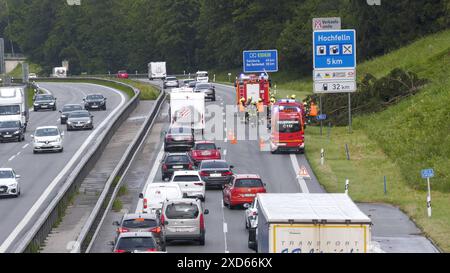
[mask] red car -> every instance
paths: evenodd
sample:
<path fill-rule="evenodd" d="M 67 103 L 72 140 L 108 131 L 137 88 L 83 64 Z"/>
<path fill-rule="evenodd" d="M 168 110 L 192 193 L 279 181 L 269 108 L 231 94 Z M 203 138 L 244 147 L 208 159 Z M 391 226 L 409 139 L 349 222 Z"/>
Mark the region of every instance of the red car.
<path fill-rule="evenodd" d="M 212 142 L 202 141 L 200 142 L 196 142 L 190 153 L 191 158 L 193 159 L 196 165 L 198 165 L 201 161 L 206 160 L 220 160 L 221 158 L 220 148 L 216 147 L 216 145 Z"/>
<path fill-rule="evenodd" d="M 247 204 L 251 204 L 258 193 L 266 193 L 265 183 L 261 179 L 258 175 L 235 175 L 229 184 L 226 184 L 223 190 L 223 204 L 231 209 L 236 206 Z"/>
<path fill-rule="evenodd" d="M 128 75 L 127 71 L 123 70 L 119 71 L 118 70 L 117 77 L 118 78 L 128 79 L 129 77 L 129 73 Z"/>

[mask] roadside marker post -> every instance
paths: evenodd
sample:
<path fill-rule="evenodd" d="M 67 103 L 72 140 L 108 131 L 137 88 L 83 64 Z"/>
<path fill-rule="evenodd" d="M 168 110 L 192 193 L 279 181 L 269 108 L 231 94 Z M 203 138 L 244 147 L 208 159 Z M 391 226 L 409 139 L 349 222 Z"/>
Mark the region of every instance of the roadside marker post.
<path fill-rule="evenodd" d="M 324 163 L 324 149 L 321 149 L 321 164 L 323 167 Z"/>
<path fill-rule="evenodd" d="M 384 178 L 384 194 L 387 195 L 387 179 L 385 175 Z"/>
<path fill-rule="evenodd" d="M 432 169 L 425 169 L 421 171 L 421 174 L 423 179 L 427 179 L 427 186 L 428 190 L 427 197 L 427 207 L 428 217 L 431 217 L 432 215 L 431 196 L 431 189 L 430 178 L 434 177 L 434 170 Z"/>
<path fill-rule="evenodd" d="M 345 186 L 345 194 L 348 195 L 349 187 L 349 179 L 346 179 Z"/>

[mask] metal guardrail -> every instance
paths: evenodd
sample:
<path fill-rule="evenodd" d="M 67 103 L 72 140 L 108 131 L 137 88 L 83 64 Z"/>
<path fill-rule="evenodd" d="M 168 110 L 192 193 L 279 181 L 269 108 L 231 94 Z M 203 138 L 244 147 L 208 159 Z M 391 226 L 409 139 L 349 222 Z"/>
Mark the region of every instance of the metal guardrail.
<path fill-rule="evenodd" d="M 71 252 L 72 253 L 89 252 L 95 239 L 96 238 L 101 227 L 108 212 L 111 208 L 123 181 L 124 177 L 136 154 L 139 150 L 143 142 L 146 138 L 153 125 L 166 97 L 165 93 L 162 89 L 150 115 L 145 121 L 138 134 L 131 143 L 118 164 L 112 173 L 107 182 L 104 189 L 101 194 L 97 203 L 85 224 Z"/>
<path fill-rule="evenodd" d="M 119 115 L 115 116 L 114 120 L 103 132 L 96 140 L 68 177 L 56 195 L 48 206 L 26 234 L 21 239 L 13 250 L 8 249 L 8 252 L 22 253 L 23 252 L 38 252 L 40 247 L 62 215 L 63 216 L 68 205 L 77 192 L 82 182 L 92 169 L 112 137 L 121 124 L 126 120 L 131 112 L 136 108 L 139 103 L 139 99 L 140 91 L 132 86 L 123 83 L 113 82 L 134 90 L 135 95 L 122 110 Z M 108 82 L 114 81 L 96 78 L 96 80 Z M 75 78 L 78 80 L 89 80 L 93 78 Z"/>

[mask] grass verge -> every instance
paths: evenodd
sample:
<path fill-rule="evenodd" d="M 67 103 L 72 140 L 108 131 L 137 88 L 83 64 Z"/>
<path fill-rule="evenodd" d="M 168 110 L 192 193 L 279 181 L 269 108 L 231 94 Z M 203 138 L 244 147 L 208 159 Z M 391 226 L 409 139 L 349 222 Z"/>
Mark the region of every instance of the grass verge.
<path fill-rule="evenodd" d="M 116 81 L 122 82 L 130 85 L 140 90 L 141 91 L 140 98 L 142 100 L 156 100 L 159 94 L 159 90 L 153 86 L 147 83 L 137 81 L 128 79 L 113 79 Z"/>

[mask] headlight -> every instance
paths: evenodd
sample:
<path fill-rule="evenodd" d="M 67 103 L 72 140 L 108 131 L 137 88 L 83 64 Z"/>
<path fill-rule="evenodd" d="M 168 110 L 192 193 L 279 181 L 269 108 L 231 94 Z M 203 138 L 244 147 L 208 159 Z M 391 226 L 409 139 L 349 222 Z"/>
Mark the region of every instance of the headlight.
<path fill-rule="evenodd" d="M 89 124 L 93 122 L 90 120 L 86 122 Z"/>
<path fill-rule="evenodd" d="M 12 184 L 8 185 L 8 187 L 13 188 L 17 187 L 17 183 Z"/>
<path fill-rule="evenodd" d="M 18 131 L 15 131 L 14 134 L 19 134 L 20 133 L 19 129 Z"/>
<path fill-rule="evenodd" d="M 39 104 L 38 103 L 34 103 L 34 106 L 39 106 Z"/>
<path fill-rule="evenodd" d="M 55 142 L 60 142 L 61 140 L 61 138 L 57 138 L 56 140 L 55 138 Z"/>
<path fill-rule="evenodd" d="M 48 103 L 51 105 L 52 105 L 56 104 L 53 102 Z"/>
<path fill-rule="evenodd" d="M 66 118 L 66 115 L 61 115 L 61 118 Z"/>
<path fill-rule="evenodd" d="M 71 125 L 73 123 L 71 121 L 67 121 L 67 124 Z"/>

